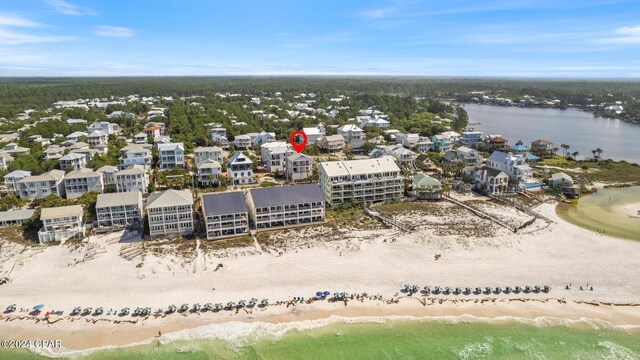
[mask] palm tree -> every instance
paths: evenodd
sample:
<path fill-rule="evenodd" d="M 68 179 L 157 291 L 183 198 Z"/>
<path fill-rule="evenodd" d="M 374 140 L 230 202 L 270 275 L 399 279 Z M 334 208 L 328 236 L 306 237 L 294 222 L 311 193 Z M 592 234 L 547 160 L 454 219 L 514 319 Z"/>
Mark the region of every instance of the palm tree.
<path fill-rule="evenodd" d="M 559 148 L 555 147 L 553 149 L 554 155 L 557 155 L 557 151 L 558 153 Z"/>
<path fill-rule="evenodd" d="M 603 150 L 599 147 L 595 149 L 597 156 L 597 157 L 599 160 L 601 155 L 603 152 Z"/>
<path fill-rule="evenodd" d="M 563 144 L 560 145 L 560 146 L 563 150 L 563 157 L 566 157 L 566 148 L 568 147 L 567 145 L 563 143 Z"/>
<path fill-rule="evenodd" d="M 576 151 L 571 154 L 573 159 L 576 160 L 576 159 L 579 154 L 579 153 L 580 152 Z"/>
<path fill-rule="evenodd" d="M 597 148 L 591 151 L 593 155 L 593 156 L 596 161 L 600 159 L 600 156 L 603 151 L 600 147 Z"/>

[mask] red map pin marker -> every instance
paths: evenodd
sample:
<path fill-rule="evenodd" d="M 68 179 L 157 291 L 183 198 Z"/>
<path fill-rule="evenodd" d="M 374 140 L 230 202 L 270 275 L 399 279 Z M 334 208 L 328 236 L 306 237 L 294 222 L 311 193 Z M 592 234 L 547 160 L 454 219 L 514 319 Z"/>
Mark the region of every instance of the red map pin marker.
<path fill-rule="evenodd" d="M 291 134 L 289 140 L 292 146 L 296 152 L 300 153 L 304 149 L 306 145 L 308 140 L 306 135 L 303 131 L 299 130 L 292 133 Z"/>

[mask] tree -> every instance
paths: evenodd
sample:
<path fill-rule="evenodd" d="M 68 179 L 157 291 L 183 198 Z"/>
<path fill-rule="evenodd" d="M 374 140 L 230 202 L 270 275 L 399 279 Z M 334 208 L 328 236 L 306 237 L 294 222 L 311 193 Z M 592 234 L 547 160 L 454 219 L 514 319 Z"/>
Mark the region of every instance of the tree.
<path fill-rule="evenodd" d="M 523 141 L 522 140 L 518 140 L 516 143 L 516 145 L 523 145 Z"/>
<path fill-rule="evenodd" d="M 576 160 L 577 156 L 578 158 L 579 153 L 580 152 L 576 151 L 571 154 L 573 159 Z"/>

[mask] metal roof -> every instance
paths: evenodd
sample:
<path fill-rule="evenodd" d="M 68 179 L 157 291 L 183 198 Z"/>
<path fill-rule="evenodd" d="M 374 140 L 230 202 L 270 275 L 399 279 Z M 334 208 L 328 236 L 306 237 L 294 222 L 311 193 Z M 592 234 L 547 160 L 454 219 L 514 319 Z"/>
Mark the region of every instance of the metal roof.
<path fill-rule="evenodd" d="M 209 216 L 236 213 L 248 212 L 246 202 L 243 193 L 239 190 L 234 192 L 228 192 L 204 194 L 202 196 L 202 202 L 203 212 L 205 217 Z"/>
<path fill-rule="evenodd" d="M 138 190 L 134 192 L 127 192 L 113 193 L 99 194 L 97 198 L 96 207 L 97 208 L 111 207 L 115 206 L 134 205 L 141 203 L 141 194 Z"/>
<path fill-rule="evenodd" d="M 324 202 L 324 197 L 318 183 L 312 183 L 308 184 L 304 184 L 253 189 L 249 190 L 253 203 L 256 208 L 283 205 L 304 203 L 307 202 Z"/>
<path fill-rule="evenodd" d="M 41 220 L 63 217 L 74 216 L 83 216 L 83 207 L 80 205 L 73 205 L 71 206 L 66 206 L 46 208 L 41 209 Z"/>
<path fill-rule="evenodd" d="M 33 209 L 24 209 L 20 210 L 12 210 L 0 212 L 0 221 L 4 221 L 25 220 L 31 218 L 33 214 L 36 211 Z"/>

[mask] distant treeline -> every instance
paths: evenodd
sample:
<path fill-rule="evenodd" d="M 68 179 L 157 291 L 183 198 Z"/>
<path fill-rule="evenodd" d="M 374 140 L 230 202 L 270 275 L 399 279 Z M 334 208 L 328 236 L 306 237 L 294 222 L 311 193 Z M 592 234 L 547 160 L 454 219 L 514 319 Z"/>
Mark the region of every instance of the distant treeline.
<path fill-rule="evenodd" d="M 640 97 L 640 81 L 592 80 L 558 80 L 451 78 L 395 77 L 230 77 L 132 77 L 108 78 L 0 78 L 0 117 L 12 117 L 22 110 L 30 108 L 42 109 L 50 107 L 55 101 L 137 94 L 144 96 L 172 96 L 176 97 L 198 95 L 210 96 L 218 92 L 227 92 L 244 94 L 271 95 L 276 92 L 289 93 L 297 92 L 327 94 L 389 94 L 445 98 L 473 91 L 486 91 L 503 96 L 515 96 L 530 95 L 543 98 L 557 98 L 571 104 L 584 104 L 616 100 L 631 101 Z"/>

